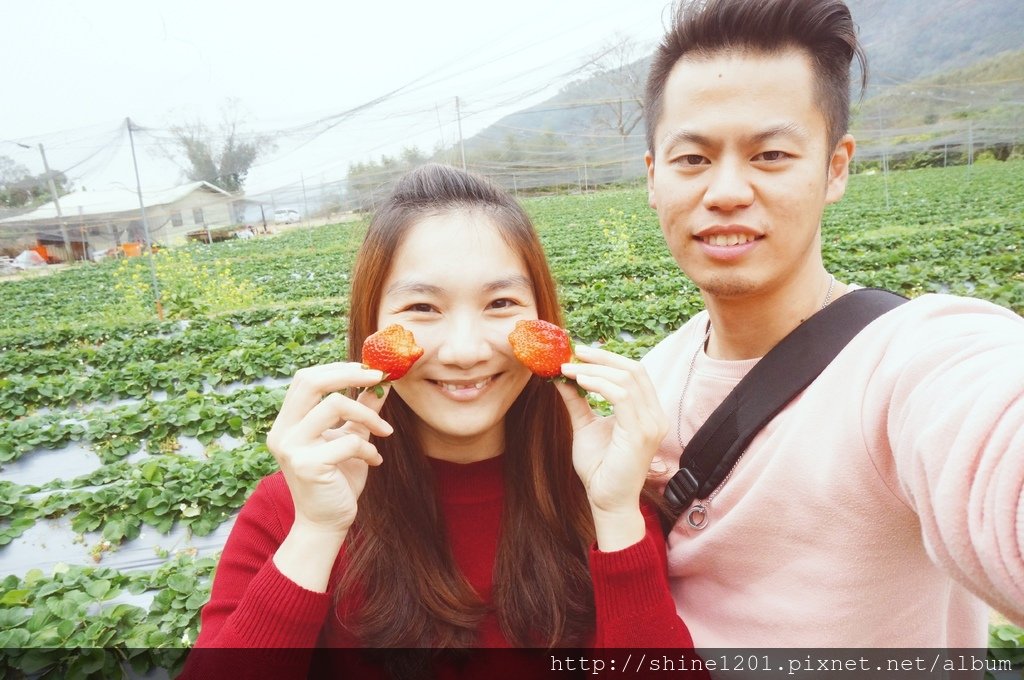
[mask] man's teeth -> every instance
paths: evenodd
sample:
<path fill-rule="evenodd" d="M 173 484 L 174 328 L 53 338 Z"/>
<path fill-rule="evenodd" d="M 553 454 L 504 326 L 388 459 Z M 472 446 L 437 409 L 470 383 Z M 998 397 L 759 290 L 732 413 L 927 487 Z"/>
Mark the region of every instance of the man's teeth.
<path fill-rule="evenodd" d="M 447 391 L 452 392 L 456 392 L 460 390 L 470 389 L 471 388 L 480 389 L 490 382 L 491 378 L 488 378 L 472 384 L 455 384 L 440 382 L 440 386 Z"/>
<path fill-rule="evenodd" d="M 717 234 L 706 236 L 702 239 L 706 244 L 714 246 L 731 246 L 743 244 L 755 240 L 755 236 L 748 234 L 737 234 Z"/>

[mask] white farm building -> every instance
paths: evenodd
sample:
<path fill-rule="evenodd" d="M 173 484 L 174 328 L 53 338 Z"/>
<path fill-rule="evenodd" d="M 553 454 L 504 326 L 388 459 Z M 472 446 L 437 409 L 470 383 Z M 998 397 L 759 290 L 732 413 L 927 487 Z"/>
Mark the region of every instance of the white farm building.
<path fill-rule="evenodd" d="M 51 259 L 61 261 L 92 258 L 95 254 L 129 243 L 145 243 L 145 237 L 138 193 L 127 189 L 112 189 L 99 191 L 76 191 L 59 197 L 61 219 L 53 202 L 44 204 L 30 212 L 0 220 L 0 243 L 7 245 L 43 246 Z M 151 241 L 155 244 L 170 245 L 185 242 L 189 233 L 233 224 L 232 202 L 238 198 L 209 183 L 200 181 L 162 190 L 143 192 L 142 198 Z M 67 252 L 64 235 L 65 230 L 72 252 Z"/>

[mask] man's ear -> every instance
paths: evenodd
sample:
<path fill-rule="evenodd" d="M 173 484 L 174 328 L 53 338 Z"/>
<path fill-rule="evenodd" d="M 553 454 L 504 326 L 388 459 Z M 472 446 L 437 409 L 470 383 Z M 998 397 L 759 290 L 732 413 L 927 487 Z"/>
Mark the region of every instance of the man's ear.
<path fill-rule="evenodd" d="M 648 150 L 645 154 L 644 159 L 647 170 L 647 182 L 648 200 L 649 206 L 653 209 L 657 209 L 654 188 L 654 155 Z"/>
<path fill-rule="evenodd" d="M 849 175 L 850 164 L 855 153 L 856 143 L 852 135 L 846 134 L 838 142 L 829 161 L 826 203 L 830 204 L 839 201 L 845 193 Z"/>

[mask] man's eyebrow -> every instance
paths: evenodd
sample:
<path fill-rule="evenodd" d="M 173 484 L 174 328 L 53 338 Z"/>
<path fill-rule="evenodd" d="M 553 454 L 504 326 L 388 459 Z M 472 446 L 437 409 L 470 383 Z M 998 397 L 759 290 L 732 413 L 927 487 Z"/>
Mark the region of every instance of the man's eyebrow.
<path fill-rule="evenodd" d="M 809 135 L 804 127 L 796 123 L 787 123 L 772 126 L 754 133 L 747 138 L 749 142 L 754 144 L 761 143 L 775 137 L 793 137 L 803 140 L 807 139 Z M 674 132 L 666 136 L 663 142 L 663 146 L 671 146 L 678 143 L 686 142 L 703 147 L 709 147 L 714 145 L 712 138 L 693 131 L 682 129 Z"/>
<path fill-rule="evenodd" d="M 794 137 L 803 140 L 807 139 L 809 136 L 805 128 L 797 123 L 790 123 L 773 126 L 752 135 L 749 139 L 754 143 L 759 143 L 775 137 Z"/>
<path fill-rule="evenodd" d="M 663 141 L 663 146 L 671 146 L 683 142 L 688 142 L 699 146 L 706 147 L 711 145 L 711 139 L 698 133 L 682 129 L 684 130 L 678 130 L 666 136 Z"/>

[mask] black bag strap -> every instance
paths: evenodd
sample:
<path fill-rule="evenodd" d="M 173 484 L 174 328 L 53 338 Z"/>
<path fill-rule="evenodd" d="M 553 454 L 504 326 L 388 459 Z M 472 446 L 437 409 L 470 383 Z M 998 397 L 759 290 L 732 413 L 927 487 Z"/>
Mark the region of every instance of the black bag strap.
<path fill-rule="evenodd" d="M 681 514 L 696 499 L 704 499 L 722 483 L 756 434 L 795 397 L 813 382 L 854 336 L 873 320 L 908 300 L 902 296 L 879 288 L 860 288 L 841 296 L 798 326 L 757 362 L 693 436 L 687 445 L 678 471 L 669 481 L 664 492 L 671 515 L 665 522 L 666 535 Z"/>

